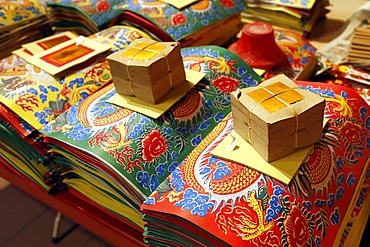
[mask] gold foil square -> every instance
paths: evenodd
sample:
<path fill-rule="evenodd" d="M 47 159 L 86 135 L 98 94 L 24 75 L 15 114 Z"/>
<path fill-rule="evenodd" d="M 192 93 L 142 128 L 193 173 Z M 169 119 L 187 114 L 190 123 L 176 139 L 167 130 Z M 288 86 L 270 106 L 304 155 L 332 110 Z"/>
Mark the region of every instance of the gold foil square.
<path fill-rule="evenodd" d="M 258 89 L 247 94 L 250 97 L 258 104 L 260 105 L 270 113 L 272 113 L 299 101 L 304 99 L 304 96 L 299 93 L 292 88 L 290 88 L 281 82 L 277 82 L 262 88 Z"/>
<path fill-rule="evenodd" d="M 121 56 L 131 59 L 140 60 L 148 60 L 152 58 L 166 48 L 165 47 L 165 46 L 161 44 L 156 43 L 150 44 L 143 42 L 139 42 L 133 47 L 122 53 Z"/>

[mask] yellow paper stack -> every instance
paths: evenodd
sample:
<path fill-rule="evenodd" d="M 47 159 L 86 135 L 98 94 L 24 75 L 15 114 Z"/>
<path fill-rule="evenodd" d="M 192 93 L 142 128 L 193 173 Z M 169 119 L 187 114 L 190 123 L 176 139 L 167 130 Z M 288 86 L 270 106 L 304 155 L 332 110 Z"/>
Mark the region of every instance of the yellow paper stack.
<path fill-rule="evenodd" d="M 249 142 L 258 153 L 268 162 L 274 161 L 291 153 L 297 148 L 308 146 L 320 140 L 322 136 L 323 121 L 325 101 L 322 97 L 307 90 L 300 89 L 294 82 L 284 75 L 279 75 L 263 82 L 257 87 L 246 88 L 236 91 L 231 94 L 232 111 L 234 123 L 234 129 L 245 141 Z"/>
<path fill-rule="evenodd" d="M 125 49 L 119 52 L 114 53 L 107 57 L 110 67 L 113 80 L 117 93 L 123 95 L 132 95 L 140 99 L 145 102 L 156 104 L 172 89 L 178 86 L 182 83 L 186 81 L 186 77 L 180 50 L 180 44 L 177 42 L 159 42 L 150 39 L 142 38 L 133 42 Z"/>
<path fill-rule="evenodd" d="M 296 1 L 263 0 L 246 0 L 248 7 L 246 10 L 241 13 L 243 23 L 250 23 L 256 21 L 266 22 L 272 25 L 276 29 L 284 29 L 292 31 L 307 37 L 312 33 L 320 21 L 324 20 L 326 15 L 330 11 L 326 8 L 330 5 L 328 0 L 318 0 Z"/>
<path fill-rule="evenodd" d="M 366 60 L 368 60 L 370 55 L 370 48 L 369 44 L 370 40 L 370 26 L 365 26 L 367 27 L 357 27 L 354 32 L 349 49 L 348 51 L 346 60 L 349 62 L 358 62 Z"/>

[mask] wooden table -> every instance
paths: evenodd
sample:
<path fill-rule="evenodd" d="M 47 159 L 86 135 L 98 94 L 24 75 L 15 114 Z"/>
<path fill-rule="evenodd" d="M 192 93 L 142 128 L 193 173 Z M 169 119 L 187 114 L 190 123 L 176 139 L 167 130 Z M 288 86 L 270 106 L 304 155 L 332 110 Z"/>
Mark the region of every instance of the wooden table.
<path fill-rule="evenodd" d="M 348 19 L 353 15 L 353 13 L 366 3 L 369 1 L 363 0 L 350 0 L 352 1 L 344 0 L 330 0 L 331 6 L 327 8 L 331 10 L 327 15 L 327 19 L 318 26 L 317 30 L 315 30 L 309 38 L 310 43 L 317 48 L 319 48 L 328 43 L 338 36 L 345 27 Z"/>

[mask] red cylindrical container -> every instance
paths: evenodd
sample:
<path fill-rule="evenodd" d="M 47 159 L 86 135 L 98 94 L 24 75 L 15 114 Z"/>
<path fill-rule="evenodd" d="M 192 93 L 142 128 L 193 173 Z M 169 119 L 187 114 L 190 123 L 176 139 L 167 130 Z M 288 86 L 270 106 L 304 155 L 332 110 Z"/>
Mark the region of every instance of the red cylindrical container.
<path fill-rule="evenodd" d="M 247 24 L 243 27 L 242 32 L 240 39 L 229 47 L 229 50 L 237 54 L 246 62 L 253 68 L 266 69 L 270 69 L 282 63 L 287 59 L 285 54 L 276 43 L 274 35 L 274 31 L 271 25 L 267 23 L 263 22 L 255 22 L 253 23 Z"/>

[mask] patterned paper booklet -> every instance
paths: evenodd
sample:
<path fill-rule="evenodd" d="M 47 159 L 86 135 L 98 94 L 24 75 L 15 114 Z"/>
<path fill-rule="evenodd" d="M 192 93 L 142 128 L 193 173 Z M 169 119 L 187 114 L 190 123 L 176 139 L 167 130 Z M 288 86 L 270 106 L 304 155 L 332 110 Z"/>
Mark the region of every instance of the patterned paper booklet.
<path fill-rule="evenodd" d="M 51 25 L 58 30 L 74 30 L 84 35 L 96 32 L 109 26 L 119 23 L 124 23 L 129 24 L 146 31 L 151 34 L 153 38 L 165 41 L 181 41 L 184 39 L 192 44 L 202 45 L 211 44 L 217 44 L 218 39 L 227 42 L 222 38 L 226 36 L 229 39 L 236 35 L 240 28 L 240 12 L 246 9 L 246 3 L 244 0 L 222 1 L 215 0 L 197 1 L 184 8 L 179 9 L 170 4 L 160 1 L 152 1 L 150 0 L 138 1 L 129 0 L 124 2 L 115 0 L 111 0 L 95 2 L 86 2 L 67 0 L 55 0 L 47 3 L 50 15 Z M 200 41 L 212 38 L 216 39 L 211 42 Z M 205 34 L 202 30 L 207 30 Z"/>
<path fill-rule="evenodd" d="M 229 114 L 231 107 L 229 93 L 237 88 L 247 87 L 257 84 L 260 78 L 256 73 L 235 54 L 224 48 L 216 46 L 203 46 L 182 49 L 181 52 L 185 68 L 206 73 L 205 78 L 201 81 L 188 93 L 157 119 L 152 118 L 137 112 L 108 102 L 116 93 L 113 84 L 107 86 L 87 98 L 56 118 L 41 130 L 46 144 L 51 147 L 49 154 L 52 160 L 62 173 L 63 182 L 82 193 L 91 195 L 93 200 L 126 220 L 135 224 L 139 229 L 143 229 L 143 224 L 137 217 L 141 218 L 140 205 L 159 185 L 187 156 L 222 119 Z"/>
<path fill-rule="evenodd" d="M 291 1 L 283 0 L 246 0 L 247 3 L 266 4 L 279 5 L 288 7 L 292 7 L 304 9 L 311 9 L 313 5 L 314 5 L 316 1 L 322 1 L 320 0 L 295 0 Z"/>
<path fill-rule="evenodd" d="M 369 147 L 370 133 L 370 108 L 364 100 L 350 88 L 311 82 L 297 82 L 304 89 L 317 93 L 326 99 L 325 117 L 330 119 L 321 141 L 317 142 L 314 149 L 302 164 L 297 174 L 289 184 L 282 183 L 272 177 L 246 166 L 213 156 L 211 152 L 233 129 L 233 116 L 229 115 L 219 123 L 169 176 L 157 188 L 141 207 L 145 224 L 145 244 L 157 246 L 200 246 L 340 246 L 345 243 L 358 245 L 360 239 L 345 241 L 355 219 L 364 227 L 367 217 L 359 218 L 360 209 L 367 210 L 364 203 L 369 195 L 369 189 L 362 189 L 369 186 L 369 175 L 370 151 Z M 252 158 L 246 152 L 244 159 Z"/>
<path fill-rule="evenodd" d="M 57 79 L 39 68 L 27 63 L 21 59 L 17 59 L 17 55 L 13 55 L 3 61 L 2 68 L 0 72 L 0 156 L 3 161 L 30 178 L 40 187 L 49 192 L 52 188 L 48 181 L 53 169 L 45 156 L 46 152 L 45 145 L 41 144 L 42 138 L 38 130 L 76 103 L 104 87 L 112 82 L 107 61 L 100 62 L 70 74 L 64 77 Z M 122 49 L 134 39 L 138 37 L 144 37 L 144 33 L 134 28 L 121 26 L 115 26 L 88 37 L 100 44 L 109 45 L 112 51 L 116 51 Z"/>
<path fill-rule="evenodd" d="M 21 26 L 25 23 L 29 23 L 36 19 L 41 19 L 46 17 L 46 12 L 42 6 L 37 0 L 28 0 L 26 1 L 16 0 L 14 1 L 1 1 L 0 4 L 1 8 L 0 9 L 0 16 L 3 18 L 0 18 L 0 27 L 1 35 L 3 35 L 2 31 L 8 31 L 20 26 Z"/>
<path fill-rule="evenodd" d="M 324 0 L 306 1 L 261 1 L 247 0 L 248 8 L 241 14 L 243 22 L 248 23 L 255 21 L 261 21 L 269 23 L 275 27 L 287 29 L 303 35 L 307 38 L 319 25 L 317 24 L 326 19 L 325 18 L 326 14 L 330 11 L 329 7 L 329 1 Z"/>
<path fill-rule="evenodd" d="M 10 55 L 12 51 L 19 48 L 22 43 L 34 41 L 35 40 L 46 36 L 50 34 L 50 28 L 45 10 L 41 4 L 36 0 L 29 0 L 25 1 L 19 0 L 14 0 L 10 1 L 0 1 L 0 59 Z"/>

